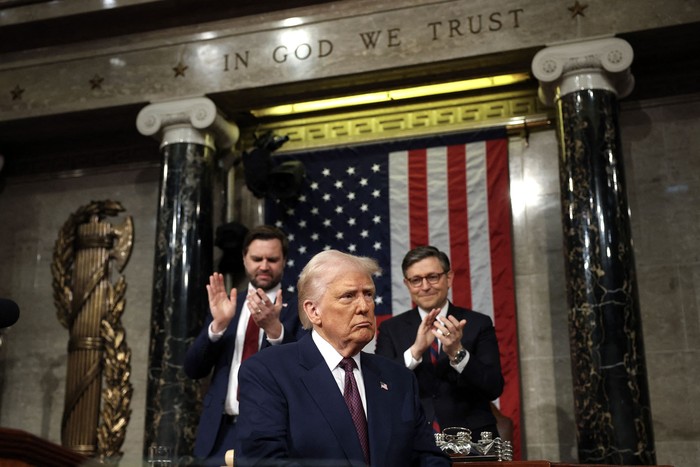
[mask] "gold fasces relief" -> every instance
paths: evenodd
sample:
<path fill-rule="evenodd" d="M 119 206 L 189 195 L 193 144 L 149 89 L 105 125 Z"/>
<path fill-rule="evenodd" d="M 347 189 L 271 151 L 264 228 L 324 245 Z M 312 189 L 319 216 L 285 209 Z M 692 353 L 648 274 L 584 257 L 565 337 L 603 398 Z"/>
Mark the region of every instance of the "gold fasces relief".
<path fill-rule="evenodd" d="M 60 231 L 55 245 L 52 266 L 54 300 L 58 319 L 69 331 L 68 359 L 64 411 L 62 419 L 61 434 L 63 446 L 99 460 L 103 465 L 117 465 L 123 454 L 121 450 L 131 412 L 130 405 L 133 389 L 130 381 L 130 367 L 131 351 L 127 345 L 125 331 L 121 323 L 121 317 L 125 309 L 126 280 L 123 276 L 111 281 L 113 269 L 121 273 L 129 259 L 133 244 L 133 222 L 130 215 L 116 225 L 105 222 L 105 218 L 120 215 L 124 210 L 119 202 L 107 200 L 93 202 L 80 208 L 70 216 Z"/>

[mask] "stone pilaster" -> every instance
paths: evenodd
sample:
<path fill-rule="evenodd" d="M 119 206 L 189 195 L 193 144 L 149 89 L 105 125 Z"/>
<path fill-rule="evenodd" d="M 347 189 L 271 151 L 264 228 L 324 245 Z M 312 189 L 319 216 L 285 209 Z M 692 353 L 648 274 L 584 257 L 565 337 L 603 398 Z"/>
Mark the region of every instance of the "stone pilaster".
<path fill-rule="evenodd" d="M 655 464 L 655 453 L 635 266 L 618 121 L 618 98 L 627 96 L 633 90 L 634 82 L 630 69 L 634 51 L 626 41 L 615 38 L 600 39 L 557 45 L 541 50 L 533 59 L 532 67 L 534 74 L 540 81 L 540 98 L 557 109 L 557 131 L 560 153 L 560 179 L 571 354 L 579 461 L 585 463 L 624 464 L 635 465 Z"/>
<path fill-rule="evenodd" d="M 144 445 L 144 458 L 150 445 L 169 445 L 181 465 L 187 465 L 192 452 L 199 415 L 199 385 L 185 376 L 183 369 L 184 356 L 190 344 L 201 328 L 203 310 L 208 309 L 205 286 L 213 269 L 213 192 L 214 160 L 217 149 L 228 149 L 238 139 L 238 129 L 219 115 L 213 102 L 203 97 L 148 105 L 137 116 L 137 127 L 142 134 L 161 139 L 162 169 L 156 235 L 153 290 Z"/>

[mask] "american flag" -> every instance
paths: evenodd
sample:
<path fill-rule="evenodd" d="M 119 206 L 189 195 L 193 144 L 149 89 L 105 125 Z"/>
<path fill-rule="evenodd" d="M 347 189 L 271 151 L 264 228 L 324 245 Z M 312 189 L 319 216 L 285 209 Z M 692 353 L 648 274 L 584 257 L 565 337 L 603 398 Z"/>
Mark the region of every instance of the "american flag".
<path fill-rule="evenodd" d="M 490 315 L 495 324 L 506 387 L 498 402 L 500 410 L 514 422 L 514 459 L 518 459 L 520 451 L 520 389 L 512 255 L 507 139 L 504 129 L 337 148 L 276 156 L 276 161 L 299 160 L 306 169 L 306 180 L 297 198 L 267 201 L 265 222 L 279 226 L 289 236 L 290 248 L 285 277 L 286 287 L 293 291 L 299 274 L 310 258 L 321 250 L 334 249 L 376 259 L 383 271 L 375 277 L 377 323 L 413 307 L 410 296 L 402 280 L 401 261 L 408 250 L 416 246 L 430 244 L 448 253 L 455 276 L 450 294 L 451 303 Z"/>

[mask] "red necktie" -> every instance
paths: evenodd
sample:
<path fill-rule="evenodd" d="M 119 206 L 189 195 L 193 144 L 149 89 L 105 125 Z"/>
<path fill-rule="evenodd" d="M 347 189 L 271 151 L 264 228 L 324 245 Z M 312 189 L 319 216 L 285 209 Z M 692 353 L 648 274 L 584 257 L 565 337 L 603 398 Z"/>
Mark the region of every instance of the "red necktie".
<path fill-rule="evenodd" d="M 248 322 L 245 334 L 244 344 L 242 353 L 241 362 L 245 361 L 249 357 L 258 351 L 259 343 L 259 326 L 255 322 L 253 318 L 252 311 L 251 313 Z"/>
<path fill-rule="evenodd" d="M 345 377 L 344 398 L 347 405 L 356 428 L 364 456 L 365 463 L 369 466 L 369 447 L 367 422 L 357 384 L 356 380 L 353 374 L 353 370 L 356 366 L 356 362 L 351 358 L 343 358 L 339 366 L 345 370 Z"/>
<path fill-rule="evenodd" d="M 430 349 L 429 348 L 431 361 L 433 365 L 436 365 L 437 363 L 439 352 L 439 346 L 437 336 L 432 343 Z"/>
<path fill-rule="evenodd" d="M 435 433 L 442 433 L 441 428 L 436 418 L 434 418 L 432 422 L 432 427 Z"/>

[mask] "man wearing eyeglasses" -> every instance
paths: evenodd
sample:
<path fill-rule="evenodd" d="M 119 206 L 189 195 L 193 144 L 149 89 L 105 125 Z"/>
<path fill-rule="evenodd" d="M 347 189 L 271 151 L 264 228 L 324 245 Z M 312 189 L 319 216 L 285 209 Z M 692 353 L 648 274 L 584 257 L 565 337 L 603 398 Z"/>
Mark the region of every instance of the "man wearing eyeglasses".
<path fill-rule="evenodd" d="M 438 432 L 447 427 L 462 427 L 470 429 L 474 441 L 479 440 L 481 432 L 488 431 L 496 437 L 498 433 L 490 402 L 500 396 L 504 386 L 498 344 L 491 318 L 481 313 L 456 306 L 448 301 L 448 292 L 454 282 L 448 255 L 432 246 L 420 246 L 408 252 L 402 262 L 404 282 L 416 307 L 393 317 L 382 323 L 379 329 L 375 353 L 398 361 L 414 371 L 419 383 L 419 394 L 428 420 Z"/>

